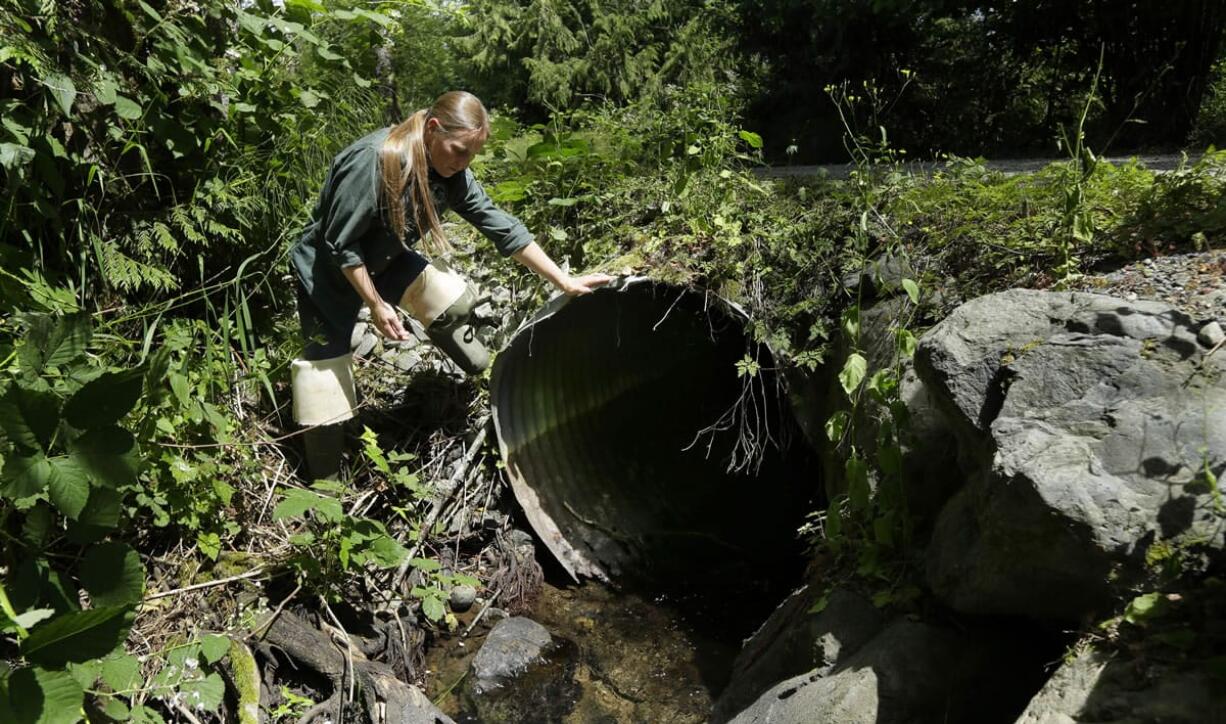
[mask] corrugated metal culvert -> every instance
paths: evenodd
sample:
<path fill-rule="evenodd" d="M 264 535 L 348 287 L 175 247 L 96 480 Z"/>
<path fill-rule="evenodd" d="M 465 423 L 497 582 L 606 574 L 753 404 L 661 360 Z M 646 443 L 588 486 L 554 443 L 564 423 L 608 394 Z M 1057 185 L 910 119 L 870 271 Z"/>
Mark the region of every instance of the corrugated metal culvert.
<path fill-rule="evenodd" d="M 705 574 L 732 576 L 738 567 L 753 572 L 778 560 L 785 549 L 795 549 L 795 531 L 806 509 L 804 494 L 817 488 L 808 466 L 785 459 L 791 421 L 778 393 L 768 350 L 745 339 L 746 316 L 712 294 L 639 278 L 576 299 L 557 298 L 523 326 L 495 362 L 491 391 L 495 424 L 503 457 L 515 494 L 540 538 L 573 577 L 657 580 Z M 754 375 L 738 374 L 737 362 L 754 348 L 762 368 Z M 743 462 L 749 447 L 765 449 L 753 464 L 729 473 L 729 462 Z"/>

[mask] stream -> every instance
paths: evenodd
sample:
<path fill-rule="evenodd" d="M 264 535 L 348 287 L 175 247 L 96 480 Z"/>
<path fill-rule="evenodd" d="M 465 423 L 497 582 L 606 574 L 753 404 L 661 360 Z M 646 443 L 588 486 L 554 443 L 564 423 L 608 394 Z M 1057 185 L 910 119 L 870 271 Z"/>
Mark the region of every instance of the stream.
<path fill-rule="evenodd" d="M 564 587 L 546 582 L 532 609 L 524 615 L 548 628 L 554 640 L 537 663 L 503 687 L 481 695 L 474 694 L 470 665 L 495 622 L 483 619 L 466 639 L 461 633 L 479 607 L 462 618 L 458 631 L 435 642 L 427 654 L 428 696 L 458 722 L 492 724 L 519 722 L 600 723 L 641 722 L 689 724 L 708 721 L 715 698 L 727 683 L 732 663 L 743 639 L 766 614 L 775 599 L 763 595 L 759 601 L 739 594 L 720 598 L 717 591 L 649 596 L 591 581 Z"/>

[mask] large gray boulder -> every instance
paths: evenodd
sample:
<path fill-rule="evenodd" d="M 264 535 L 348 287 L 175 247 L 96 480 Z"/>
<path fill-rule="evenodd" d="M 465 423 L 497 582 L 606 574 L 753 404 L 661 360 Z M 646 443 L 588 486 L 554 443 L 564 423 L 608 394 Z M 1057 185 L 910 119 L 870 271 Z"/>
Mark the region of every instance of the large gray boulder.
<path fill-rule="evenodd" d="M 473 685 L 474 692 L 479 695 L 497 688 L 526 670 L 531 664 L 539 659 L 552 640 L 548 631 L 538 623 L 523 617 L 511 617 L 498 622 L 490 632 L 472 663 Z"/>
<path fill-rule="evenodd" d="M 880 613 L 864 596 L 842 589 L 836 589 L 828 595 L 825 607 L 819 613 L 809 613 L 820 593 L 812 587 L 805 587 L 790 595 L 745 644 L 733 664 L 730 684 L 715 704 L 712 720 L 725 721 L 750 704 L 765 691 L 781 681 L 811 671 L 824 677 L 875 636 L 885 624 Z"/>
<path fill-rule="evenodd" d="M 1142 667 L 1108 653 L 1087 651 L 1064 663 L 1028 705 L 1016 724 L 1073 724 L 1093 722 L 1097 724 L 1146 724 L 1150 722 L 1162 722 L 1166 724 L 1197 724 L 1226 721 L 1226 691 L 1204 671 L 1155 670 L 1153 666 Z"/>
<path fill-rule="evenodd" d="M 956 431 L 967 482 L 942 509 L 927 551 L 927 578 L 932 589 L 957 610 L 970 613 L 1015 614 L 1073 620 L 1113 604 L 1116 591 L 1143 578 L 1146 547 L 1159 540 L 1198 540 L 1222 549 L 1224 517 L 1215 514 L 1205 469 L 1220 477 L 1226 467 L 1226 355 L 1207 355 L 1186 317 L 1165 303 L 1124 301 L 1100 295 L 1014 290 L 983 297 L 963 305 L 920 340 L 915 367 Z"/>
<path fill-rule="evenodd" d="M 995 673 L 1003 671 L 998 656 L 989 645 L 961 633 L 918 622 L 899 619 L 825 675 L 818 669 L 789 679 L 774 686 L 731 720 L 732 724 L 884 724 L 932 721 L 999 721 L 999 712 L 994 711 L 992 692 L 996 691 Z"/>

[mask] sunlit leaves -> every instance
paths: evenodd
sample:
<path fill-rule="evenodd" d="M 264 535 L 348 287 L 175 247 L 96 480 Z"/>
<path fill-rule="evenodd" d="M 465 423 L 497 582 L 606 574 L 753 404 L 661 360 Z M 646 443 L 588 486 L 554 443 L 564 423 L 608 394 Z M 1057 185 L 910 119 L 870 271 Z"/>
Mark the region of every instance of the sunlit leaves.
<path fill-rule="evenodd" d="M 71 78 L 57 73 L 47 74 L 43 81 L 44 85 L 48 88 L 53 98 L 65 116 L 71 116 L 72 107 L 76 96 L 76 88 Z"/>
<path fill-rule="evenodd" d="M 858 389 L 867 372 L 867 361 L 861 354 L 853 352 L 849 354 L 838 376 L 839 381 L 845 393 L 850 397 Z"/>

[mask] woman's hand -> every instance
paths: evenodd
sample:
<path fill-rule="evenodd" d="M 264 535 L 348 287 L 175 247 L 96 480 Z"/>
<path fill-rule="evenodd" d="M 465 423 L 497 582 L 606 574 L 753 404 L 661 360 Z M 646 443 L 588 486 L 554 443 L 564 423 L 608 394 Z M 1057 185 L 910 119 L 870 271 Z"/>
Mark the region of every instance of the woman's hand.
<path fill-rule="evenodd" d="M 407 341 L 411 336 L 403 325 L 397 311 L 387 302 L 381 300 L 376 304 L 370 306 L 371 316 L 371 322 L 379 333 L 392 341 Z"/>
<path fill-rule="evenodd" d="M 599 273 L 593 273 L 574 278 L 569 278 L 567 282 L 562 287 L 562 291 L 569 296 L 577 296 L 589 293 L 600 287 L 605 286 L 613 282 L 615 278 L 607 274 Z"/>

